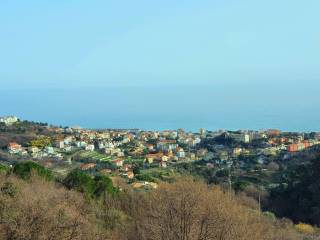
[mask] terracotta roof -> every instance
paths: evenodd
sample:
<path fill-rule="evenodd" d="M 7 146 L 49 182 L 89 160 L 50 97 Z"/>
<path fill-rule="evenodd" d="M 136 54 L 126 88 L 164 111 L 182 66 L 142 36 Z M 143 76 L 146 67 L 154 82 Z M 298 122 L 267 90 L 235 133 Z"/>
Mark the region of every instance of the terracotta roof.
<path fill-rule="evenodd" d="M 12 142 L 8 144 L 8 147 L 11 148 L 19 148 L 22 146 L 20 145 L 19 144 L 15 142 Z"/>
<path fill-rule="evenodd" d="M 97 165 L 94 163 L 85 163 L 87 164 L 82 164 L 80 167 L 80 169 L 85 170 L 87 170 L 95 167 Z"/>

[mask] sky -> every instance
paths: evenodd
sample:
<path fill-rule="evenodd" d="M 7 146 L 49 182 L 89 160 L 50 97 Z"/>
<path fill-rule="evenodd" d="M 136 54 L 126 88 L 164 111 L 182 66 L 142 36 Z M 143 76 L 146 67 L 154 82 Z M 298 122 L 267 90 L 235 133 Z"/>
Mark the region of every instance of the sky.
<path fill-rule="evenodd" d="M 241 85 L 252 86 L 289 86 L 295 90 L 304 85 L 309 85 L 311 89 L 320 88 L 320 16 L 319 12 L 320 4 L 319 0 L 240 0 L 187 0 L 183 1 L 167 0 L 156 1 L 144 0 L 57 0 L 53 1 L 45 0 L 0 0 L 0 80 L 2 89 L 71 88 L 78 87 L 133 86 L 237 86 Z"/>
<path fill-rule="evenodd" d="M 320 130 L 320 100 L 319 96 L 320 84 L 320 0 L 166 0 L 27 0 L 0 0 L 0 102 L 5 103 L 1 105 L 0 115 L 15 115 L 24 119 L 67 125 L 80 125 L 84 127 L 100 127 L 160 129 L 182 127 L 193 130 L 202 127 L 213 129 L 245 129 L 278 128 L 290 130 Z"/>

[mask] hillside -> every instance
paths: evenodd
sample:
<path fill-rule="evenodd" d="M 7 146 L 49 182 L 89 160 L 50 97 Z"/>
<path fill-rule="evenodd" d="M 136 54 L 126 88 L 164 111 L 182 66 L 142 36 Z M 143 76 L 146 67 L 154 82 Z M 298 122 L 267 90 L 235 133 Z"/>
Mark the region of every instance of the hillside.
<path fill-rule="evenodd" d="M 204 183 L 189 177 L 178 178 L 174 183 L 163 183 L 156 189 L 149 192 L 133 191 L 129 189 L 116 190 L 110 183 L 92 178 L 81 171 L 69 174 L 64 181 L 53 179 L 51 172 L 36 164 L 25 163 L 13 169 L 2 168 L 0 179 L 0 233 L 1 239 L 29 240 L 70 239 L 130 239 L 134 240 L 187 239 L 207 240 L 212 239 L 239 240 L 286 240 L 303 239 L 289 220 L 277 220 L 270 214 L 260 212 L 255 201 L 245 196 L 225 193 L 217 186 L 209 187 Z M 313 239 L 313 234 L 304 234 L 305 239 Z"/>

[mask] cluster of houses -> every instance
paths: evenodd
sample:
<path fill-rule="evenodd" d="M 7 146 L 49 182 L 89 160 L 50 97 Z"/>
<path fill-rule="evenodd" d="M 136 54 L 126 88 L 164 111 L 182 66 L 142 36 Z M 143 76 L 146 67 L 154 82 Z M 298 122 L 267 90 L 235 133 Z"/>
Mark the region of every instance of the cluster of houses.
<path fill-rule="evenodd" d="M 41 149 L 37 147 L 32 146 L 30 147 L 23 147 L 19 144 L 15 142 L 10 142 L 7 147 L 9 153 L 13 155 L 28 156 L 29 156 L 35 159 L 52 158 L 59 160 L 63 159 L 63 155 L 55 150 L 54 148 L 50 146 L 46 146 L 45 148 Z"/>
<path fill-rule="evenodd" d="M 126 164 L 126 158 L 143 159 L 145 164 L 166 168 L 169 165 L 176 162 L 215 159 L 215 162 L 210 162 L 208 167 L 214 167 L 215 163 L 230 163 L 241 156 L 254 155 L 258 157 L 258 162 L 263 164 L 269 155 L 275 156 L 280 152 L 285 152 L 292 153 L 303 150 L 315 145 L 320 144 L 320 134 L 316 135 L 312 138 L 307 138 L 302 134 L 283 134 L 280 130 L 273 129 L 262 131 L 240 131 L 234 132 L 221 130 L 213 132 L 202 129 L 198 132 L 187 132 L 182 129 L 175 130 L 155 131 L 142 131 L 137 129 L 119 130 L 114 129 L 98 130 L 83 129 L 78 127 L 66 128 L 47 126 L 50 132 L 51 144 L 41 148 L 35 146 L 23 147 L 19 144 L 15 142 L 10 142 L 7 147 L 9 154 L 30 157 L 37 159 L 44 159 L 50 158 L 58 160 L 68 159 L 70 161 L 66 156 L 80 151 L 96 153 L 105 156 L 110 157 L 108 161 L 114 164 L 119 174 L 124 177 L 130 179 L 134 178 L 132 164 Z M 239 145 L 216 144 L 212 145 L 209 149 L 200 144 L 205 140 L 212 139 L 222 135 L 232 140 Z M 84 170 L 95 169 L 100 162 L 87 162 L 81 164 L 80 168 Z M 0 121 L 8 125 L 18 121 L 18 117 L 1 117 Z M 256 140 L 261 140 L 261 144 L 258 147 L 249 145 Z M 109 168 L 104 171 L 112 171 Z"/>

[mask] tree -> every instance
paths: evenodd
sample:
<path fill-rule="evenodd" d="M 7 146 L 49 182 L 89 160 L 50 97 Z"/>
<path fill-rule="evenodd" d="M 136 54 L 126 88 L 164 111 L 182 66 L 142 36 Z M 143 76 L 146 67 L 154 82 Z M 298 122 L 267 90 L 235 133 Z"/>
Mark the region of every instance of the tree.
<path fill-rule="evenodd" d="M 16 164 L 13 169 L 13 173 L 25 180 L 30 178 L 33 174 L 35 174 L 47 180 L 51 180 L 53 179 L 53 175 L 51 171 L 36 163 L 31 161 L 27 161 L 25 162 L 21 162 Z"/>
<path fill-rule="evenodd" d="M 98 198 L 102 196 L 106 197 L 106 194 L 111 194 L 109 195 L 114 196 L 118 193 L 117 188 L 114 187 L 112 181 L 109 177 L 100 175 L 94 177 L 94 196 Z"/>
<path fill-rule="evenodd" d="M 151 239 L 156 240 L 164 239 L 171 240 L 235 240 L 257 240 L 255 239 L 267 240 L 272 239 L 272 227 L 266 218 L 262 217 L 260 219 L 257 212 L 251 211 L 245 207 L 238 204 L 235 199 L 230 199 L 228 195 L 221 191 L 218 187 L 210 188 L 204 183 L 197 181 L 192 178 L 183 178 L 172 184 L 160 184 L 159 188 L 151 193 L 143 200 L 140 199 L 140 204 L 137 211 L 136 222 L 136 239 L 147 240 Z M 277 240 L 283 238 L 273 238 Z"/>
<path fill-rule="evenodd" d="M 58 240 L 63 239 L 76 240 L 107 239 L 107 233 L 102 229 L 98 229 L 99 221 L 95 216 L 95 212 L 79 193 L 69 191 L 64 188 L 59 188 L 52 182 L 44 181 L 36 177 L 29 181 L 25 181 L 12 176 L 6 177 L 1 176 L 0 181 L 0 239 L 25 240 Z"/>
<path fill-rule="evenodd" d="M 69 189 L 73 189 L 83 193 L 88 197 L 92 198 L 96 198 L 105 197 L 107 193 L 113 196 L 117 193 L 117 189 L 113 186 L 111 179 L 106 176 L 99 175 L 94 177 L 94 178 L 89 175 L 86 173 L 78 169 L 74 169 L 76 170 L 71 171 L 64 180 L 63 182 L 64 186 L 68 188 Z"/>
<path fill-rule="evenodd" d="M 140 174 L 140 169 L 139 165 L 135 164 L 134 164 L 133 168 L 133 172 L 135 175 Z"/>
<path fill-rule="evenodd" d="M 39 137 L 39 138 L 32 141 L 31 142 L 31 146 L 41 148 L 45 148 L 43 147 L 50 146 L 52 144 L 52 140 L 51 138 L 46 136 L 41 136 L 43 137 Z"/>
<path fill-rule="evenodd" d="M 279 187 L 272 190 L 270 196 L 268 208 L 278 216 L 291 218 L 295 222 L 304 222 L 320 226 L 320 180 L 319 176 L 320 172 L 320 156 L 307 164 L 301 165 L 292 169 L 288 169 L 282 180 L 284 182 Z"/>
<path fill-rule="evenodd" d="M 73 189 L 83 193 L 87 196 L 90 197 L 92 197 L 94 193 L 95 188 L 94 187 L 94 181 L 92 177 L 79 169 L 74 169 L 76 170 L 71 171 L 64 180 L 63 182 L 64 186 L 68 188 L 69 189 Z"/>

